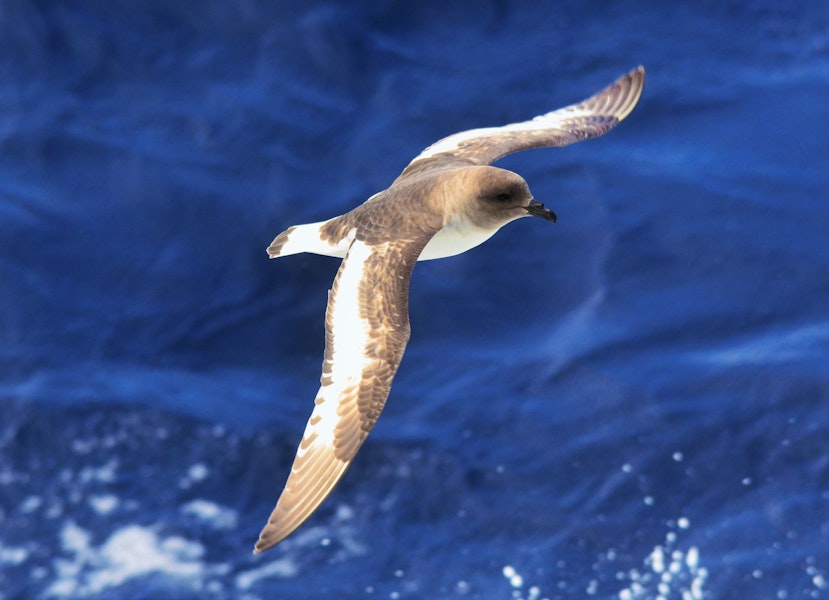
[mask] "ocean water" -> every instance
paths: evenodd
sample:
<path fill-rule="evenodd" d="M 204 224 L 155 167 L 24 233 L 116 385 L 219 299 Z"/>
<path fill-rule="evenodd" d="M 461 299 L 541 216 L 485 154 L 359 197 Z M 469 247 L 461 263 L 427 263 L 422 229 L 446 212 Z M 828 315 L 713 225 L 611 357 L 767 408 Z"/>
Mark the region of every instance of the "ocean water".
<path fill-rule="evenodd" d="M 410 2 L 36 2 L 7 0 L 0 4 L 0 599 L 116 598 L 409 598 L 689 600 L 829 598 L 829 5 L 814 1 L 662 3 Z M 503 159 L 559 217 L 557 225 L 522 219 L 464 256 L 417 264 L 411 290 L 412 339 L 383 416 L 342 482 L 318 512 L 283 544 L 256 558 L 251 548 L 281 489 L 319 382 L 326 292 L 338 265 L 335 259 L 301 255 L 269 262 L 264 251 L 273 236 L 291 225 L 341 214 L 388 185 L 421 149 L 453 131 L 517 121 L 583 99 L 639 63 L 647 68 L 646 90 L 636 111 L 606 137 L 561 149 L 534 150 Z"/>

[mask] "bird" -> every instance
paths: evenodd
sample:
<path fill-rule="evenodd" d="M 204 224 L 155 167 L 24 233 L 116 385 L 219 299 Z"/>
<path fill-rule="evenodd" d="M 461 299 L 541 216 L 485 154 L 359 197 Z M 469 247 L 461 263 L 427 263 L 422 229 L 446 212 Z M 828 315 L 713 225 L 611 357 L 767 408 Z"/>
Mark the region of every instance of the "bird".
<path fill-rule="evenodd" d="M 325 319 L 325 346 L 319 390 L 283 490 L 255 545 L 255 555 L 273 547 L 292 533 L 323 503 L 345 473 L 380 416 L 409 338 L 408 298 L 411 275 L 416 262 L 458 255 L 484 242 L 506 223 L 529 215 L 555 223 L 556 214 L 534 198 L 525 180 L 514 172 L 493 166 L 493 162 L 511 153 L 534 148 L 564 146 L 607 133 L 634 109 L 643 91 L 645 72 L 640 65 L 588 99 L 522 122 L 455 133 L 432 144 L 413 159 L 387 189 L 375 194 L 351 211 L 325 221 L 293 226 L 276 236 L 266 251 L 271 259 L 305 252 L 343 258 L 328 295 Z"/>

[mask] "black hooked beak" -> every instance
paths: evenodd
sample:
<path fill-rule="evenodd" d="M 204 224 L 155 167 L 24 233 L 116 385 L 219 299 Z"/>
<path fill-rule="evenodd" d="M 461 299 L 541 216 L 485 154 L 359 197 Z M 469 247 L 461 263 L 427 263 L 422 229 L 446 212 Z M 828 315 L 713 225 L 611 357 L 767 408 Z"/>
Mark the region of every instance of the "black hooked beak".
<path fill-rule="evenodd" d="M 557 219 L 556 215 L 552 210 L 545 208 L 543 204 L 532 199 L 525 208 L 529 215 L 536 216 L 555 223 Z"/>

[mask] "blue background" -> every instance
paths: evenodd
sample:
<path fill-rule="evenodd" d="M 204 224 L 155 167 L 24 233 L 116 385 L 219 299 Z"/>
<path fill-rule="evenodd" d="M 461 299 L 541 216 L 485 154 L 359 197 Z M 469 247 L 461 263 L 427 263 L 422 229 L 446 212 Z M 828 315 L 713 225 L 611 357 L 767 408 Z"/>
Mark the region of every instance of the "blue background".
<path fill-rule="evenodd" d="M 829 5 L 811 0 L 740 2 L 391 2 L 7 2 L 0 13 L 0 598 L 667 598 L 827 598 L 829 590 Z M 560 221 L 521 220 L 466 255 L 417 265 L 411 291 L 412 338 L 386 410 L 352 468 L 327 502 L 292 538 L 259 558 L 249 552 L 281 489 L 318 385 L 326 294 L 339 262 L 307 254 L 268 262 L 264 247 L 287 226 L 342 214 L 385 186 L 427 145 L 455 131 L 522 120 L 587 97 L 639 63 L 648 70 L 639 108 L 608 136 L 562 149 L 544 149 L 512 155 L 498 164 L 519 172 Z"/>

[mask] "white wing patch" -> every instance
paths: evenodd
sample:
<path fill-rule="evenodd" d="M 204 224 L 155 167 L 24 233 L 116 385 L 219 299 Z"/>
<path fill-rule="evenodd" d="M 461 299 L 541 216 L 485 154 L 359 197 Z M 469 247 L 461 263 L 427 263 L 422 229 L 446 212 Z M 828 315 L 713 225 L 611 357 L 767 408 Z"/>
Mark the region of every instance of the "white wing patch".
<path fill-rule="evenodd" d="M 363 435 L 357 398 L 363 372 L 374 362 L 366 356 L 370 340 L 370 326 L 360 305 L 360 289 L 366 273 L 367 261 L 375 251 L 386 252 L 388 244 L 370 246 L 359 240 L 353 240 L 329 294 L 329 304 L 326 316 L 326 352 L 320 386 L 312 414 L 307 424 L 284 489 L 253 551 L 258 553 L 278 543 L 303 523 L 327 497 L 349 466 L 353 456 L 344 457 L 336 446 L 337 435 L 344 436 L 349 443 Z"/>
<path fill-rule="evenodd" d="M 513 132 L 529 132 L 536 131 L 543 132 L 556 129 L 566 130 L 565 124 L 567 120 L 593 116 L 593 111 L 585 110 L 573 105 L 537 116 L 530 120 L 497 127 L 481 128 L 469 130 L 448 136 L 429 146 L 412 161 L 428 158 L 440 153 L 453 152 L 459 149 L 462 143 L 473 139 L 486 137 L 498 134 Z"/>
<path fill-rule="evenodd" d="M 336 296 L 332 298 L 327 318 L 331 325 L 331 356 L 325 362 L 330 371 L 329 382 L 326 386 L 324 373 L 313 411 L 306 428 L 303 440 L 315 438 L 315 444 L 323 444 L 333 449 L 334 431 L 339 420 L 338 403 L 343 398 L 348 398 L 347 390 L 359 385 L 363 372 L 372 362 L 363 354 L 369 340 L 370 325 L 361 315 L 359 300 L 359 287 L 363 277 L 366 260 L 376 249 L 356 239 L 348 251 L 341 273 L 336 282 Z"/>

